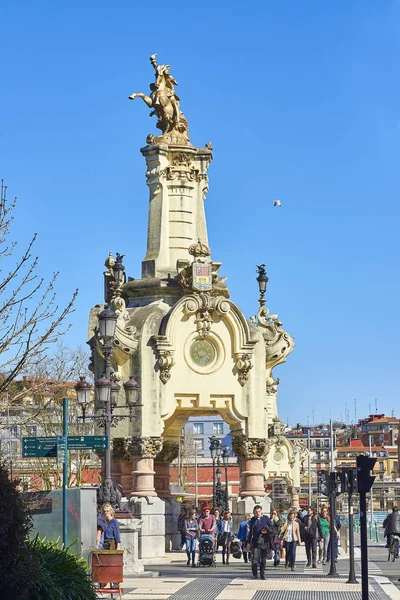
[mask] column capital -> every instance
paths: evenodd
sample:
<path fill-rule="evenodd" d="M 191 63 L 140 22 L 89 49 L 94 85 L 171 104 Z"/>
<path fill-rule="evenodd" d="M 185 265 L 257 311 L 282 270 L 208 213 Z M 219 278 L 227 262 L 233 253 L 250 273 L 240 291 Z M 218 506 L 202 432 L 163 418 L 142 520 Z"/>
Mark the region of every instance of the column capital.
<path fill-rule="evenodd" d="M 272 443 L 266 438 L 256 438 L 234 437 L 232 440 L 232 448 L 235 454 L 242 459 L 250 460 L 253 459 L 258 459 L 265 460 L 269 452 Z"/>
<path fill-rule="evenodd" d="M 153 459 L 162 451 L 163 445 L 163 441 L 161 437 L 155 436 L 150 436 L 146 437 L 134 437 L 130 438 L 128 445 L 128 451 L 132 456 L 144 458 L 149 458 Z"/>
<path fill-rule="evenodd" d="M 163 443 L 162 449 L 155 458 L 155 464 L 165 464 L 169 465 L 178 457 L 179 451 L 179 442 L 165 441 Z"/>

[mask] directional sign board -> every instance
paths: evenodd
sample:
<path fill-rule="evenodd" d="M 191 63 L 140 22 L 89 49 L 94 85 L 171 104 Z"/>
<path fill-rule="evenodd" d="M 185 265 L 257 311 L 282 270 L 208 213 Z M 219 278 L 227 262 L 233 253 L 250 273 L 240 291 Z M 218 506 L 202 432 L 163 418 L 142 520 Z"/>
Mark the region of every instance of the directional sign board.
<path fill-rule="evenodd" d="M 49 436 L 47 437 L 22 437 L 22 458 L 53 457 L 62 462 L 64 457 L 58 455 L 65 452 L 64 436 Z M 97 450 L 106 450 L 109 446 L 109 440 L 108 436 L 68 436 L 68 450 L 86 450 L 90 449 Z"/>
<path fill-rule="evenodd" d="M 104 450 L 108 449 L 109 445 L 108 440 L 108 436 L 68 436 L 68 450 L 80 450 L 91 449 Z"/>
<path fill-rule="evenodd" d="M 39 457 L 56 457 L 57 454 L 56 437 L 52 437 L 22 437 L 22 458 Z"/>
<path fill-rule="evenodd" d="M 66 449 L 65 441 L 65 437 L 63 436 L 57 436 L 56 438 L 57 442 L 56 445 L 57 459 L 57 463 L 63 463 L 65 459 Z"/>

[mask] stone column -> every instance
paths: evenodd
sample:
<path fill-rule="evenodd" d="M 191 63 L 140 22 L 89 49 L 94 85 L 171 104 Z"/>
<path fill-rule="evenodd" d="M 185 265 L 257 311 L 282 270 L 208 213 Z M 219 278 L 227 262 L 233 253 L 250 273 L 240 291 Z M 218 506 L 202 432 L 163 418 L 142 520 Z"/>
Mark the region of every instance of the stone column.
<path fill-rule="evenodd" d="M 112 443 L 112 479 L 115 484 L 121 484 L 122 488 L 122 493 L 124 497 L 129 497 L 132 490 L 132 457 L 128 451 L 128 445 L 130 441 L 130 438 L 113 438 Z"/>
<path fill-rule="evenodd" d="M 299 504 L 299 500 L 300 488 L 298 487 L 292 487 L 291 490 L 291 506 L 296 508 L 300 508 Z"/>
<path fill-rule="evenodd" d="M 131 496 L 140 497 L 144 497 L 157 496 L 154 484 L 154 459 L 162 449 L 162 439 L 159 437 L 132 437 L 130 442 L 129 451 L 133 458 L 133 466 L 132 477 L 133 479 Z"/>
<path fill-rule="evenodd" d="M 168 551 L 180 549 L 181 536 L 177 531 L 177 522 L 181 505 L 171 494 L 170 489 L 170 479 L 171 475 L 170 470 L 173 461 L 178 457 L 179 449 L 179 442 L 171 441 L 166 440 L 163 444 L 163 449 L 157 456 L 155 460 L 155 487 L 157 494 L 165 503 L 165 550 Z"/>
<path fill-rule="evenodd" d="M 173 461 L 178 457 L 179 451 L 179 442 L 164 441 L 162 451 L 155 457 L 155 489 L 159 498 L 171 498 L 170 487 L 170 469 Z"/>
<path fill-rule="evenodd" d="M 270 448 L 270 443 L 268 439 L 264 438 L 254 438 L 234 437 L 232 441 L 232 448 L 234 452 L 241 460 L 242 469 L 241 474 L 241 488 L 239 493 L 239 497 L 233 507 L 234 519 L 234 527 L 238 526 L 238 521 L 244 518 L 245 513 L 252 513 L 255 504 L 260 504 L 266 514 L 269 514 L 271 500 L 266 497 L 264 479 L 264 464 Z"/>
<path fill-rule="evenodd" d="M 142 520 L 142 526 L 139 535 L 139 559 L 150 559 L 165 556 L 165 508 L 164 503 L 156 494 L 154 483 L 154 459 L 161 450 L 163 445 L 161 437 L 132 437 L 129 446 L 129 451 L 133 458 L 133 487 L 130 500 L 130 508 L 135 517 Z"/>

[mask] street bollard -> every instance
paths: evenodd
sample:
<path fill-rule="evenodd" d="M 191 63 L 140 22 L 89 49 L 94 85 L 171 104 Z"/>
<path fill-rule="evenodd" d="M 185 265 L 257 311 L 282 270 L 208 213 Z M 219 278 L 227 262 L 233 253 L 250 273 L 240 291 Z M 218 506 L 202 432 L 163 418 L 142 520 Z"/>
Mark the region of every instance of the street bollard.
<path fill-rule="evenodd" d="M 375 523 L 375 533 L 376 543 L 380 544 L 380 536 L 378 527 L 378 523 L 376 521 Z"/>
<path fill-rule="evenodd" d="M 372 525 L 372 521 L 370 521 L 369 524 L 369 539 L 372 540 L 373 538 Z"/>

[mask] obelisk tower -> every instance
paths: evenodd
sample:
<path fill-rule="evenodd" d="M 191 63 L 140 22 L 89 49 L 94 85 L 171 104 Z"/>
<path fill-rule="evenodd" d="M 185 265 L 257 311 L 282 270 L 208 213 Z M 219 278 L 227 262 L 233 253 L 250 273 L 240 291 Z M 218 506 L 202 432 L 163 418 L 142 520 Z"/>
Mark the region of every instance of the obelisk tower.
<path fill-rule="evenodd" d="M 176 81 L 169 73 L 170 65 L 157 65 L 156 54 L 149 59 L 155 70 L 155 83 L 150 85 L 151 91 L 150 96 L 140 93 L 134 93 L 128 98 L 133 99 L 140 96 L 158 118 L 156 126 L 162 131 L 162 135 L 156 137 L 152 135 L 147 136 L 147 146 L 141 149 L 147 163 L 146 178 L 150 190 L 147 247 L 147 252 L 142 264 L 142 278 L 161 278 L 176 275 L 178 261 L 191 259 L 188 251 L 191 245 L 201 239 L 207 246 L 208 240 L 204 206 L 204 201 L 208 186 L 207 170 L 212 157 L 211 144 L 202 149 L 194 147 L 190 142 L 187 121 L 180 109 L 180 101 L 175 91 Z"/>

